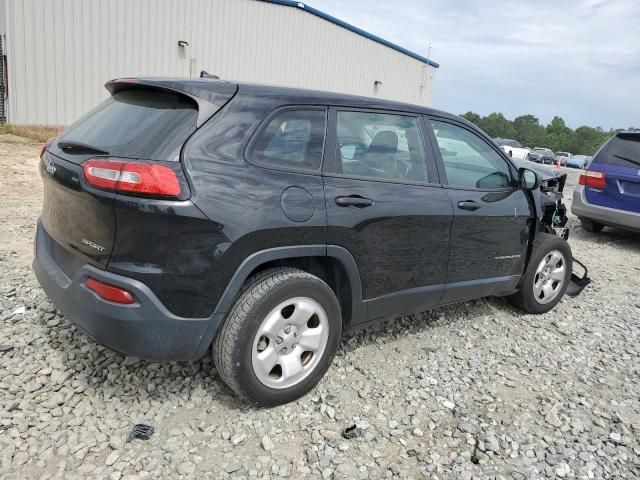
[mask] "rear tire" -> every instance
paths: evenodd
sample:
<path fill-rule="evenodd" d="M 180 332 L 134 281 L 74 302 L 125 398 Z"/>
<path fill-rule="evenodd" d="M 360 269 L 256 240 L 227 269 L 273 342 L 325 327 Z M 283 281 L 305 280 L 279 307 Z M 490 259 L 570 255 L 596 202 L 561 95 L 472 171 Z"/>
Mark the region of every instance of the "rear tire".
<path fill-rule="evenodd" d="M 569 244 L 563 239 L 554 235 L 539 233 L 535 241 L 530 261 L 520 283 L 518 292 L 506 298 L 515 306 L 528 313 L 537 314 L 545 313 L 553 309 L 562 298 L 568 286 L 572 270 L 572 254 Z"/>
<path fill-rule="evenodd" d="M 582 228 L 586 231 L 593 233 L 597 233 L 601 231 L 604 227 L 604 225 L 600 223 L 594 221 L 590 219 L 584 218 L 581 217 L 580 220 Z"/>
<path fill-rule="evenodd" d="M 290 402 L 304 395 L 314 387 L 327 371 L 336 353 L 341 336 L 342 320 L 338 299 L 328 285 L 320 279 L 304 271 L 291 268 L 277 268 L 260 273 L 249 279 L 228 315 L 216 338 L 213 347 L 214 362 L 223 381 L 238 394 L 262 406 L 274 406 Z"/>

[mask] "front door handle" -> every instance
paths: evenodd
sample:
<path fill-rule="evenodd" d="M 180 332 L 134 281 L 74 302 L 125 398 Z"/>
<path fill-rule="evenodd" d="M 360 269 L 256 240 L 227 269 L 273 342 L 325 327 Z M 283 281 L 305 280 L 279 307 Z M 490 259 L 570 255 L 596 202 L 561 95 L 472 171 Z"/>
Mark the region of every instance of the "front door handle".
<path fill-rule="evenodd" d="M 343 207 L 348 207 L 365 208 L 373 205 L 373 200 L 357 195 L 352 195 L 350 196 L 341 196 L 335 198 L 335 202 L 338 206 Z"/>
<path fill-rule="evenodd" d="M 471 201 L 462 201 L 458 202 L 457 206 L 461 209 L 470 211 L 474 211 L 480 208 L 480 204 L 474 201 L 470 200 Z"/>

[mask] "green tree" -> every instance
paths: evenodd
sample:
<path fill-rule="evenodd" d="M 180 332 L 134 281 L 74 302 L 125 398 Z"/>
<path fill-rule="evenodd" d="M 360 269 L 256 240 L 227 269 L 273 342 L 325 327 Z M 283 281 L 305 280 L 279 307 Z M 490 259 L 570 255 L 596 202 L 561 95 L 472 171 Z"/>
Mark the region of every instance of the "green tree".
<path fill-rule="evenodd" d="M 546 131 L 544 127 L 540 125 L 538 118 L 530 114 L 517 117 L 513 120 L 513 125 L 515 132 L 515 138 L 524 145 L 533 148 L 537 146 L 542 146 L 545 142 Z"/>
<path fill-rule="evenodd" d="M 481 121 L 481 116 L 478 114 L 474 112 L 469 111 L 462 115 L 460 115 L 464 118 L 477 126 L 479 126 Z"/>
<path fill-rule="evenodd" d="M 554 151 L 568 151 L 571 147 L 573 131 L 568 127 L 567 127 L 564 121 L 561 117 L 555 116 L 546 128 L 546 146 Z"/>
<path fill-rule="evenodd" d="M 513 139 L 515 135 L 515 131 L 512 122 L 505 118 L 503 114 L 495 112 L 480 120 L 480 128 L 484 130 L 487 134 L 493 138 L 499 137 Z"/>
<path fill-rule="evenodd" d="M 461 116 L 475 124 L 493 138 L 506 138 L 518 140 L 525 146 L 532 147 L 547 147 L 555 151 L 567 151 L 574 154 L 593 155 L 605 141 L 624 129 L 612 129 L 605 131 L 600 127 L 581 126 L 574 131 L 567 125 L 561 117 L 555 116 L 546 127 L 540 124 L 538 118 L 530 114 L 522 115 L 511 121 L 501 113 L 495 112 L 483 117 L 474 112 L 469 111 Z"/>
<path fill-rule="evenodd" d="M 573 154 L 593 155 L 606 140 L 616 133 L 615 131 L 605 132 L 600 129 L 587 126 L 580 126 L 573 132 L 570 150 Z"/>

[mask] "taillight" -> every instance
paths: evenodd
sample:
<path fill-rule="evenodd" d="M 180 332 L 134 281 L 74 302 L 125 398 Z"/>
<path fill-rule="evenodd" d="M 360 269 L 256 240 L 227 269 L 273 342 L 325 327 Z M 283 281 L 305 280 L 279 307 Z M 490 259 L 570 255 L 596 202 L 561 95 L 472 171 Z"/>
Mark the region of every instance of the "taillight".
<path fill-rule="evenodd" d="M 133 295 L 128 291 L 122 288 L 99 281 L 91 277 L 88 277 L 85 282 L 86 287 L 95 292 L 99 296 L 104 299 L 112 302 L 124 304 L 133 304 L 135 301 Z"/>
<path fill-rule="evenodd" d="M 44 155 L 44 154 L 55 138 L 55 137 L 47 140 L 43 145 L 41 149 L 40 156 L 40 158 L 41 160 Z"/>
<path fill-rule="evenodd" d="M 171 197 L 178 197 L 181 193 L 180 182 L 174 170 L 167 166 L 154 163 L 129 162 L 124 160 L 114 160 L 92 159 L 85 162 L 82 167 L 85 181 L 91 186 L 101 189 L 114 191 L 125 194 L 129 193 L 154 196 Z"/>
<path fill-rule="evenodd" d="M 599 189 L 604 189 L 606 185 L 604 172 L 585 170 L 584 169 L 580 176 L 579 180 L 579 184 Z"/>

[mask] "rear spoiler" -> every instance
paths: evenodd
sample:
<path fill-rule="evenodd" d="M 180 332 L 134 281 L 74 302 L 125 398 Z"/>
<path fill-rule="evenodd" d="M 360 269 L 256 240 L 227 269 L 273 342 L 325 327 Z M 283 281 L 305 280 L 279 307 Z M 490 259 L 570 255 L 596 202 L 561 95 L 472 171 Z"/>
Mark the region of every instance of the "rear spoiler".
<path fill-rule="evenodd" d="M 234 96 L 238 89 L 237 84 L 224 81 L 205 78 L 201 79 L 185 79 L 179 78 L 173 79 L 151 78 L 121 78 L 111 80 L 105 83 L 105 87 L 112 95 L 120 91 L 138 89 L 151 89 L 184 95 L 196 103 L 198 107 L 198 115 L 196 126 L 200 127 L 205 122 Z"/>

